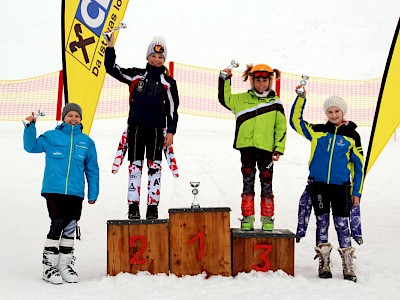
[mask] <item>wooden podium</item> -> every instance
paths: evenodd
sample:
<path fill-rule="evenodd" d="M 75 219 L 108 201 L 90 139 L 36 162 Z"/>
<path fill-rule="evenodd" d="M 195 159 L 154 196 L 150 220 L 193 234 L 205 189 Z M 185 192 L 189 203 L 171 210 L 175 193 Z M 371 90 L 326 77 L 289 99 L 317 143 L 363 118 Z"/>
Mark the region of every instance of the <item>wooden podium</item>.
<path fill-rule="evenodd" d="M 247 231 L 243 231 L 239 229 L 232 229 L 231 232 L 233 258 L 232 256 L 233 272 L 232 270 L 234 276 L 241 272 L 249 272 L 253 270 L 265 272 L 270 270 L 273 271 L 282 270 L 288 274 L 294 276 L 294 242 L 295 234 L 286 229 L 276 229 L 270 232 L 261 230 Z"/>
<path fill-rule="evenodd" d="M 214 275 L 231 276 L 231 263 L 230 218 L 230 208 L 226 207 L 218 208 L 199 208 L 169 209 L 170 243 L 170 272 L 178 276 L 189 275 L 196 275 L 205 272 L 209 276 Z"/>
<path fill-rule="evenodd" d="M 168 231 L 168 219 L 162 219 L 158 220 L 107 220 L 107 274 L 114 276 L 121 272 L 125 272 L 134 274 L 140 271 L 147 271 L 152 274 L 163 273 L 169 274 L 169 253 Z"/>
<path fill-rule="evenodd" d="M 245 231 L 230 228 L 230 208 L 226 207 L 217 208 L 191 208 L 169 209 L 169 219 L 153 220 L 107 220 L 107 274 L 114 276 L 121 272 L 125 272 L 134 274 L 140 271 L 147 271 L 152 274 L 163 273 L 167 274 L 172 273 L 179 277 L 186 275 L 195 275 L 206 273 L 207 277 L 212 275 L 235 276 L 241 272 L 249 272 L 253 270 L 264 272 L 282 270 L 288 274 L 294 276 L 294 244 L 295 234 L 286 229 L 276 229 L 270 232 L 261 230 Z"/>

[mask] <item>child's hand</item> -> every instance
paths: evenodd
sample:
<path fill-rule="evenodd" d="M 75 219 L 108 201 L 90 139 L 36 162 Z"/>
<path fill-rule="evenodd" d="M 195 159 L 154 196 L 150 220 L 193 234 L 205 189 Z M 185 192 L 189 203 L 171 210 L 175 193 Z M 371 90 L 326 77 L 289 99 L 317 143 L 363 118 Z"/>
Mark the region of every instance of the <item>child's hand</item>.
<path fill-rule="evenodd" d="M 88 200 L 88 203 L 91 204 L 95 204 L 95 201 L 91 200 Z"/>
<path fill-rule="evenodd" d="M 227 77 L 231 77 L 232 75 L 232 70 L 228 68 L 225 68 L 223 71 L 227 73 Z"/>
<path fill-rule="evenodd" d="M 355 206 L 356 206 L 360 204 L 360 197 L 356 196 L 352 195 L 354 196 L 351 196 L 352 202 L 354 207 Z"/>
<path fill-rule="evenodd" d="M 226 69 L 220 71 L 219 77 L 224 80 L 230 79 L 232 76 L 232 70 L 228 68 L 224 68 Z"/>
<path fill-rule="evenodd" d="M 24 119 L 30 123 L 35 123 L 37 119 L 34 115 L 34 113 L 31 113 L 33 114 L 29 116 Z"/>
<path fill-rule="evenodd" d="M 114 32 L 112 32 L 110 38 L 109 42 L 108 40 L 107 43 L 107 47 L 113 48 L 115 45 Z"/>
<path fill-rule="evenodd" d="M 280 156 L 281 154 L 279 152 L 275 151 L 273 153 L 273 161 L 279 161 Z"/>
<path fill-rule="evenodd" d="M 304 86 L 300 85 L 296 86 L 296 90 L 295 88 L 296 94 L 299 94 L 298 91 L 301 87 L 302 88 L 304 92 L 303 92 L 301 96 L 304 98 L 306 98 L 306 90 Z"/>
<path fill-rule="evenodd" d="M 171 133 L 167 133 L 164 139 L 164 147 L 168 148 L 170 146 L 173 144 L 173 134 Z"/>

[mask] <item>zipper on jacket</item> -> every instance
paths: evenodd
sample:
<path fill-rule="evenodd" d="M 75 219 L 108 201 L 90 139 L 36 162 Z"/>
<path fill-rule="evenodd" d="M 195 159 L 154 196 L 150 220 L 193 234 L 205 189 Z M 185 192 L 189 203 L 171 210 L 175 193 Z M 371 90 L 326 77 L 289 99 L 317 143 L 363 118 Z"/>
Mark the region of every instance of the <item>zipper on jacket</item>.
<path fill-rule="evenodd" d="M 74 125 L 72 125 L 72 128 L 70 138 L 70 151 L 68 161 L 68 165 L 66 177 L 65 190 L 65 194 L 69 193 L 68 192 L 68 186 L 70 170 L 72 156 L 73 144 L 73 139 Z"/>
<path fill-rule="evenodd" d="M 327 180 L 327 184 L 331 183 L 330 182 L 331 167 L 332 163 L 332 159 L 334 150 L 334 146 L 336 141 L 337 131 L 338 127 L 336 125 L 335 127 L 335 131 L 333 139 L 331 146 L 331 150 L 329 160 L 328 169 Z"/>
<path fill-rule="evenodd" d="M 331 151 L 330 150 L 332 139 L 330 138 L 328 143 L 327 152 Z"/>
<path fill-rule="evenodd" d="M 145 94 L 147 87 L 148 82 L 148 78 L 146 78 L 145 81 L 145 85 L 143 90 L 143 94 Z"/>
<path fill-rule="evenodd" d="M 156 85 L 154 89 L 153 98 L 155 98 L 157 91 L 159 82 L 157 80 Z"/>

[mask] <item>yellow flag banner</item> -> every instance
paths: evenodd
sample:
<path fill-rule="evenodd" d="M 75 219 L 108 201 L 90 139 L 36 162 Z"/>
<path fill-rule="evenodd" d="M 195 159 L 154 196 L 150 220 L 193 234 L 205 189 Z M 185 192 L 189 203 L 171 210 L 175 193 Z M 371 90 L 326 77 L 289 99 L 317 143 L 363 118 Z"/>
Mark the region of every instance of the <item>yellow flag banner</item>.
<path fill-rule="evenodd" d="M 106 46 L 106 42 L 102 34 L 103 32 L 108 31 L 118 26 L 123 19 L 129 0 L 62 0 L 62 34 L 63 52 L 62 50 L 63 62 L 64 95 L 66 103 L 74 102 L 80 105 L 83 111 L 83 118 L 82 122 L 84 126 L 83 130 L 86 134 L 90 133 L 91 128 L 99 97 L 106 73 L 104 66 L 104 57 Z M 117 38 L 117 31 L 114 38 Z"/>
<path fill-rule="evenodd" d="M 400 23 L 400 19 L 399 19 L 387 61 L 385 71 L 383 76 L 372 129 L 369 144 L 365 165 L 365 174 L 367 174 L 394 132 L 398 127 L 400 123 L 400 51 L 400 42 L 399 37 Z"/>

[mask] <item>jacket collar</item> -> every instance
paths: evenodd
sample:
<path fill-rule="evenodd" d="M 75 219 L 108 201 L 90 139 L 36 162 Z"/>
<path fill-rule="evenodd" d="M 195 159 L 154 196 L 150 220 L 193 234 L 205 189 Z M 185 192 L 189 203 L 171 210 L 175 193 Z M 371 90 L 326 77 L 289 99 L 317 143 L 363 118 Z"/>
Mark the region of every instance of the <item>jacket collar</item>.
<path fill-rule="evenodd" d="M 354 130 L 358 127 L 357 126 L 354 122 L 350 121 L 345 121 L 338 126 L 328 121 L 325 125 L 334 132 L 335 131 L 335 127 L 337 127 L 337 130 L 346 130 L 346 129 L 350 130 Z"/>
<path fill-rule="evenodd" d="M 148 72 L 148 77 L 155 78 L 160 77 L 160 75 L 164 73 L 165 69 L 165 66 L 157 67 L 151 66 L 151 65 L 147 63 L 146 68 L 147 74 Z"/>
<path fill-rule="evenodd" d="M 56 129 L 60 130 L 64 133 L 69 134 L 73 133 L 74 135 L 82 133 L 83 127 L 83 125 L 82 124 L 74 125 L 75 126 L 63 122 L 63 123 L 57 126 Z"/>
<path fill-rule="evenodd" d="M 267 93 L 266 97 L 261 97 L 257 96 L 254 90 L 252 89 L 247 91 L 249 92 L 247 93 L 249 93 L 253 96 L 258 97 L 256 98 L 263 99 L 273 98 L 277 95 L 276 94 L 273 90 L 270 90 L 268 94 Z"/>

